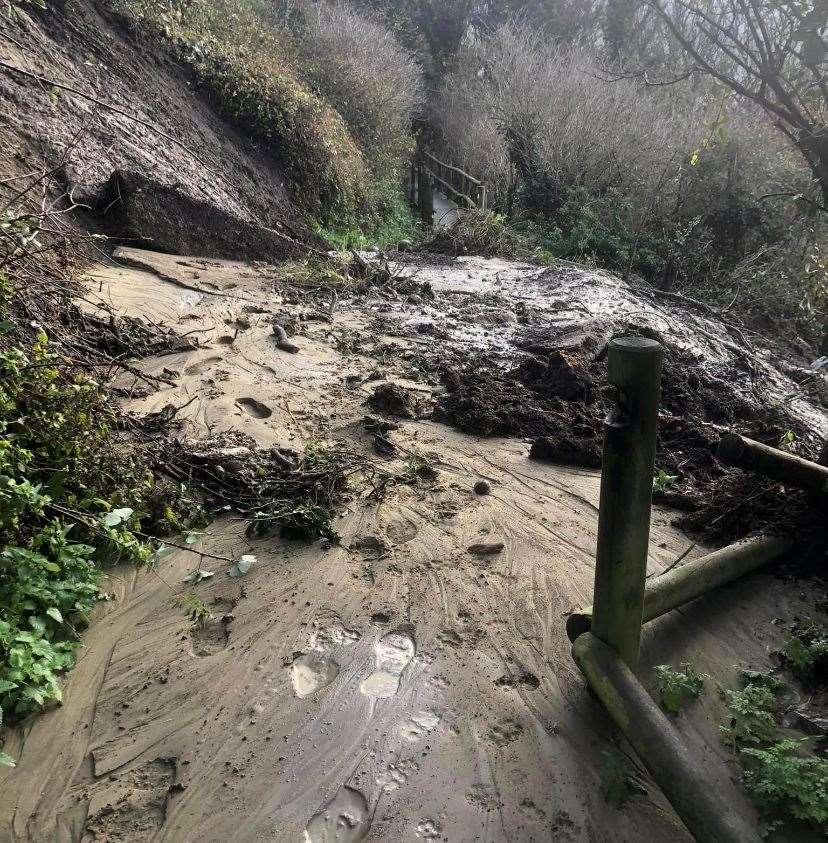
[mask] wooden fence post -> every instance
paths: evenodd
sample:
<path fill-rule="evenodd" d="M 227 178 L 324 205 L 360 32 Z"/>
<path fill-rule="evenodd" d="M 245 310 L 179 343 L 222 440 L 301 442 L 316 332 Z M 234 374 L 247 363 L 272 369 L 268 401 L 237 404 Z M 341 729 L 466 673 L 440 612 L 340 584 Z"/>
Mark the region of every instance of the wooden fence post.
<path fill-rule="evenodd" d="M 641 337 L 620 337 L 610 341 L 608 348 L 609 383 L 617 390 L 617 402 L 605 421 L 592 627 L 593 634 L 615 650 L 632 671 L 637 668 L 643 607 L 650 522 L 652 485 L 663 357 L 663 348 L 657 341 Z"/>
<path fill-rule="evenodd" d="M 409 203 L 411 208 L 416 208 L 416 190 L 417 166 L 413 158 L 410 165 L 409 178 L 410 179 L 409 186 Z"/>
<path fill-rule="evenodd" d="M 421 171 L 420 178 L 420 205 L 421 219 L 425 228 L 433 228 L 434 214 L 433 187 L 430 175 L 427 171 Z"/>

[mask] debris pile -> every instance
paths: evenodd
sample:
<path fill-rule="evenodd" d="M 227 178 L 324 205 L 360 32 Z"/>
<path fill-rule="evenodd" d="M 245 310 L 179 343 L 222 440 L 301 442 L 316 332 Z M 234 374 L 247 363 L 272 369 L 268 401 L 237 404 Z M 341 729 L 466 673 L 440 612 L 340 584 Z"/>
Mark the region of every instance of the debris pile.
<path fill-rule="evenodd" d="M 247 535 L 257 537 L 280 533 L 307 539 L 322 537 L 332 541 L 339 540 L 332 523 L 347 492 L 348 476 L 366 466 L 364 458 L 331 445 L 308 447 L 303 452 L 277 447 L 261 449 L 250 436 L 231 431 L 199 440 L 187 439 L 172 440 L 163 461 L 163 468 L 175 478 L 192 484 L 203 493 L 206 508 L 213 513 L 234 511 L 251 519 Z"/>

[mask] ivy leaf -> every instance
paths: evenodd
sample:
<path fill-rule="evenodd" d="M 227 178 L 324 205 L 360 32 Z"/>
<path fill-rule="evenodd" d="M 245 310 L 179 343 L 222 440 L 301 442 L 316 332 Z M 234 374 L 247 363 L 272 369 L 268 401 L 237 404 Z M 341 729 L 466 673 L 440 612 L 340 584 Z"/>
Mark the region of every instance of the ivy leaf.
<path fill-rule="evenodd" d="M 12 768 L 16 767 L 16 762 L 11 756 L 4 752 L 0 750 L 0 767 L 7 767 Z"/>
<path fill-rule="evenodd" d="M 215 576 L 215 572 L 207 570 L 200 569 L 186 576 L 183 581 L 184 583 L 193 584 L 197 584 L 204 580 L 211 578 Z"/>
<path fill-rule="evenodd" d="M 62 624 L 64 622 L 63 617 L 60 611 L 57 607 L 51 607 L 46 610 L 46 614 L 57 622 Z"/>
<path fill-rule="evenodd" d="M 228 574 L 233 577 L 240 577 L 246 574 L 257 560 L 254 555 L 247 554 L 242 556 L 229 570 Z"/>
<path fill-rule="evenodd" d="M 126 507 L 113 510 L 102 517 L 103 526 L 110 528 L 114 528 L 127 521 L 128 521 L 135 511 L 131 508 Z"/>

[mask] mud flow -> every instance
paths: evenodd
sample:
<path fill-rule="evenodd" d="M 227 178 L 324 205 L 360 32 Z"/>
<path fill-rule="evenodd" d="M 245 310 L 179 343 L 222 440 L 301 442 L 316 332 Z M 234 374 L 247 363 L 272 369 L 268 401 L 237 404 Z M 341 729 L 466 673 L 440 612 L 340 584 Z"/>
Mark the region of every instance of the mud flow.
<path fill-rule="evenodd" d="M 613 729 L 572 661 L 564 620 L 574 608 L 592 603 L 602 419 L 607 406 L 605 346 L 613 335 L 633 330 L 660 338 L 667 350 L 657 467 L 675 478 L 661 490 L 655 504 L 647 569 L 651 575 L 769 520 L 778 491 L 727 499 L 722 489 L 738 480 L 713 460 L 710 448 L 722 431 L 733 428 L 774 444 L 789 429 L 802 453 L 813 453 L 828 427 L 820 397 L 798 387 L 801 366 L 780 363 L 759 339 L 717 319 L 703 305 L 633 288 L 604 273 L 479 259 L 416 258 L 394 265 L 395 279 L 346 291 L 292 287 L 273 266 L 172 256 L 130 248 L 89 278 L 89 301 L 110 301 L 121 315 L 199 341 L 145 356 L 141 370 L 164 378 L 157 389 L 127 377 L 119 384 L 127 411 L 146 421 L 145 433 L 172 442 L 171 468 L 197 478 L 218 518 L 192 549 L 232 559 L 251 553 L 257 560 L 243 576 L 228 575 L 229 564 L 179 550 L 164 557 L 153 571 L 110 571 L 103 603 L 64 691 L 65 704 L 14 731 L 5 748 L 19 760 L 14 776 L 4 777 L 0 819 L 8 841 L 273 841 L 691 841 L 669 805 Z M 767 669 L 784 632 L 771 619 L 816 612 L 812 592 L 768 572 L 744 579 L 646 626 L 642 665 L 686 662 L 733 688 L 739 667 Z M 710 689 L 675 723 L 735 812 L 757 821 L 718 733 L 722 703 Z M 322 503 L 334 512 L 330 532 L 310 542 L 284 529 L 283 493 L 328 442 L 342 459 L 324 468 L 336 482 L 296 488 L 307 520 Z M 620 809 L 605 799 L 607 758 L 623 765 L 641 786 Z M 186 617 L 177 601 L 194 590 L 210 616 L 200 627 Z M 192 585 L 183 579 L 205 566 L 214 575 Z M 790 498 L 786 512 L 806 512 L 809 501 Z M 691 534 L 673 524 L 678 516 L 694 520 Z"/>

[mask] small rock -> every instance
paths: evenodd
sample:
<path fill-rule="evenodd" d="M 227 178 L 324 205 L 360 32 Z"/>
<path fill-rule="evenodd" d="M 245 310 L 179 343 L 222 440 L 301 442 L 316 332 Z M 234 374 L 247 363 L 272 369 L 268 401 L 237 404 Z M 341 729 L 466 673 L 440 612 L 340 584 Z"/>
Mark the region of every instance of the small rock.
<path fill-rule="evenodd" d="M 505 544 L 502 542 L 496 542 L 492 543 L 480 543 L 471 545 L 467 549 L 468 553 L 477 556 L 484 556 L 495 555 L 499 553 L 505 548 Z"/>
<path fill-rule="evenodd" d="M 299 347 L 289 341 L 288 336 L 284 328 L 278 324 L 274 324 L 272 329 L 276 340 L 276 346 L 281 350 L 291 353 L 299 353 Z"/>
<path fill-rule="evenodd" d="M 489 482 L 485 480 L 480 480 L 475 483 L 473 489 L 474 493 L 481 496 L 489 495 L 491 492 L 491 486 Z"/>

